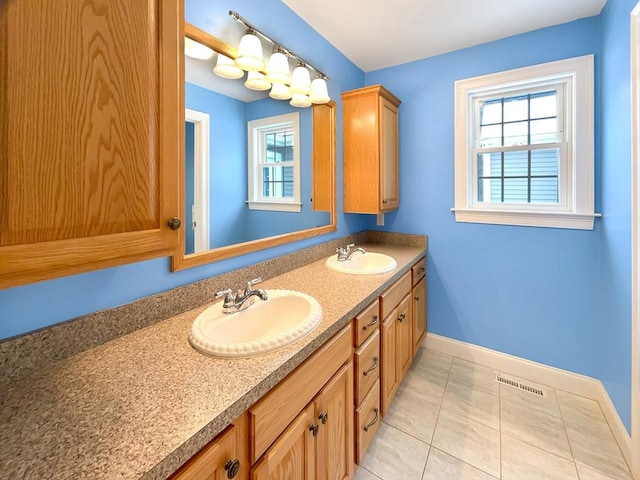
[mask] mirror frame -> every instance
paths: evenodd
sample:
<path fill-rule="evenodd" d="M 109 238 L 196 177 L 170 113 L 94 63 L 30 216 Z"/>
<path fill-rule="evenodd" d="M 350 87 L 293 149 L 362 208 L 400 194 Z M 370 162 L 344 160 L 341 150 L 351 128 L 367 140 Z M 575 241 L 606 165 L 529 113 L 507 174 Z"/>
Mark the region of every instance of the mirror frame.
<path fill-rule="evenodd" d="M 312 109 L 313 147 L 312 151 L 313 199 L 317 197 L 316 186 L 316 171 L 322 171 L 322 181 L 330 193 L 329 205 L 330 223 L 326 225 L 221 247 L 194 254 L 185 254 L 186 239 L 183 231 L 180 237 L 177 253 L 171 257 L 171 271 L 177 271 L 274 247 L 336 231 L 336 103 L 332 101 L 326 104 L 313 105 Z M 190 24 L 185 22 L 185 36 L 205 45 L 220 53 L 234 59 L 237 55 L 237 50 L 216 37 Z M 184 128 L 180 133 L 181 153 L 180 166 L 180 210 L 184 219 L 186 205 L 184 188 L 185 176 L 185 141 Z M 327 137 L 325 141 L 316 141 L 324 131 Z M 185 120 L 185 112 L 183 107 L 181 113 L 181 126 Z M 183 67 L 181 80 L 186 81 Z M 180 53 L 184 62 L 184 47 Z"/>

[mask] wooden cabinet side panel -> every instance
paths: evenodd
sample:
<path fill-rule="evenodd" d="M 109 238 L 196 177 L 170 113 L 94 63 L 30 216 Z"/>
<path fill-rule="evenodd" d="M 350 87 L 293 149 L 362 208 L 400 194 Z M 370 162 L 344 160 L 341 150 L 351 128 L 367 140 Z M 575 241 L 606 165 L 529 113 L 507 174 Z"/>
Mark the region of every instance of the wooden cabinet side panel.
<path fill-rule="evenodd" d="M 401 383 L 410 366 L 413 357 L 412 326 L 411 309 L 412 305 L 411 300 L 411 296 L 407 295 L 398 306 L 396 316 L 397 327 L 396 332 L 396 374 L 397 382 Z"/>
<path fill-rule="evenodd" d="M 372 213 L 377 211 L 379 202 L 379 176 L 378 163 L 379 153 L 378 120 L 378 96 L 372 93 L 343 99 L 343 184 L 344 203 L 343 208 L 345 212 L 362 213 Z"/>
<path fill-rule="evenodd" d="M 306 409 L 302 411 L 269 449 L 251 471 L 251 480 L 315 480 L 315 439 L 310 429 L 311 425 L 315 423 L 314 405 L 310 404 Z"/>
<path fill-rule="evenodd" d="M 393 311 L 385 320 L 381 327 L 381 359 L 382 363 L 381 376 L 381 412 L 382 416 L 386 415 L 387 410 L 390 405 L 399 385 L 397 374 L 396 361 L 396 347 L 397 343 L 396 338 L 396 318 Z"/>
<path fill-rule="evenodd" d="M 353 363 L 350 362 L 343 366 L 323 389 L 315 400 L 316 408 L 316 420 L 319 424 L 319 433 L 317 437 L 316 464 L 316 480 L 347 480 L 351 478 L 354 472 L 354 449 L 353 438 L 354 434 L 353 399 Z M 326 423 L 322 424 L 320 416 L 326 414 Z"/>
<path fill-rule="evenodd" d="M 314 211 L 324 211 L 331 212 L 333 208 L 333 197 L 335 190 L 335 113 L 334 102 L 330 105 L 314 105 L 312 110 L 313 120 L 313 156 L 312 161 L 313 165 L 312 180 L 312 202 Z M 334 132 L 328 136 L 327 132 Z"/>
<path fill-rule="evenodd" d="M 413 356 L 415 357 L 425 336 L 427 328 L 427 290 L 426 277 L 422 277 L 418 284 L 413 288 L 413 309 L 412 313 L 413 339 Z"/>
<path fill-rule="evenodd" d="M 399 208 L 399 177 L 398 112 L 397 107 L 387 100 L 381 97 L 380 104 L 380 170 L 381 174 L 380 189 L 380 210 L 392 210 Z"/>

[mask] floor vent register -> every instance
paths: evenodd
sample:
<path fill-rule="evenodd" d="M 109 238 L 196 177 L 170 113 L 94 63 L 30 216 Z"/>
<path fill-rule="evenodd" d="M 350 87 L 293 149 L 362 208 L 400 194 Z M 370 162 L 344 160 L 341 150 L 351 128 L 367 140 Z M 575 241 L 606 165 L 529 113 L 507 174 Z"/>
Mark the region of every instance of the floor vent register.
<path fill-rule="evenodd" d="M 534 395 L 541 397 L 546 398 L 546 394 L 544 390 L 515 380 L 511 379 L 499 374 L 496 374 L 496 381 L 502 384 L 507 385 L 520 390 L 525 391 Z"/>

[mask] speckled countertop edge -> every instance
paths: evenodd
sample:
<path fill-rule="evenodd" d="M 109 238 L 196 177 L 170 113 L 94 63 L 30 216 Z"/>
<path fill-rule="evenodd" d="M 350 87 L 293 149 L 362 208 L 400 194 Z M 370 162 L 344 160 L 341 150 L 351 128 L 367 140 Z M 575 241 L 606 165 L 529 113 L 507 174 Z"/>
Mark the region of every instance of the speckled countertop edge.
<path fill-rule="evenodd" d="M 191 323 L 206 306 L 194 309 L 89 350 L 11 382 L 0 399 L 0 470 L 17 478 L 70 478 L 80 476 L 95 478 L 133 478 L 158 479 L 167 477 L 303 361 L 412 266 L 426 251 L 424 247 L 380 244 L 369 244 L 365 248 L 394 256 L 399 264 L 393 272 L 369 276 L 354 276 L 328 270 L 320 260 L 284 273 L 265 282 L 260 287 L 294 289 L 313 295 L 322 304 L 324 316 L 319 326 L 308 336 L 290 346 L 262 356 L 238 360 L 215 359 L 196 352 L 189 344 L 187 338 Z"/>

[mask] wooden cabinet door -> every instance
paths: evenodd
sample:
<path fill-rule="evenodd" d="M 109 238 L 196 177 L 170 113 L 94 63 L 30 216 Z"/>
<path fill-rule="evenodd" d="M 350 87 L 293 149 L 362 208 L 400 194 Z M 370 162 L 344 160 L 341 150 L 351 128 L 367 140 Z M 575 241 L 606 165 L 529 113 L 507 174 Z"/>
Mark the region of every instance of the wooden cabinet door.
<path fill-rule="evenodd" d="M 312 402 L 307 408 L 300 413 L 289 426 L 278 438 L 275 443 L 271 446 L 252 469 L 251 480 L 315 480 L 315 439 L 312 426 L 319 430 L 318 423 L 315 417 L 315 406 Z"/>
<path fill-rule="evenodd" d="M 350 479 L 354 472 L 354 443 L 353 374 L 353 363 L 349 362 L 341 368 L 321 391 L 315 400 L 316 410 L 316 421 L 319 425 L 319 431 L 316 440 L 316 480 L 341 480 Z"/>
<path fill-rule="evenodd" d="M 231 477 L 236 468 L 247 470 L 247 465 L 242 465 L 238 463 L 239 467 L 234 466 L 234 462 L 238 462 L 238 447 L 237 442 L 236 427 L 232 425 L 225 430 L 218 438 L 206 446 L 197 454 L 175 474 L 171 478 L 171 480 L 225 480 L 229 478 L 235 478 L 239 480 L 246 477 L 246 473 L 242 476 L 239 469 L 234 477 Z"/>
<path fill-rule="evenodd" d="M 400 303 L 397 308 L 396 312 L 396 366 L 397 372 L 396 374 L 398 383 L 401 383 L 403 378 L 411 364 L 413 357 L 412 327 L 411 314 L 411 296 L 407 295 Z"/>
<path fill-rule="evenodd" d="M 380 98 L 380 173 L 381 177 L 380 182 L 380 203 L 379 207 L 381 211 L 396 209 L 399 207 L 399 189 L 398 180 L 399 176 L 398 145 L 398 108 L 385 98 Z"/>
<path fill-rule="evenodd" d="M 180 216 L 179 184 L 180 180 L 181 137 L 184 123 L 182 59 L 181 50 L 184 19 L 182 0 L 98 0 L 76 1 L 24 0 L 1 2 L 0 23 L 0 239 L 0 289 L 56 277 L 171 254 L 184 230 L 169 229 L 169 219 Z"/>
<path fill-rule="evenodd" d="M 394 309 L 385 320 L 381 327 L 381 359 L 382 363 L 381 376 L 381 399 L 382 415 L 385 415 L 399 386 L 399 382 L 397 374 L 398 370 L 396 366 L 396 352 L 397 344 L 396 335 L 397 329 L 396 310 Z"/>
<path fill-rule="evenodd" d="M 427 325 L 427 295 L 426 276 L 424 276 L 413 289 L 412 295 L 413 297 L 412 320 L 413 352 L 412 356 L 415 356 L 426 333 Z"/>

